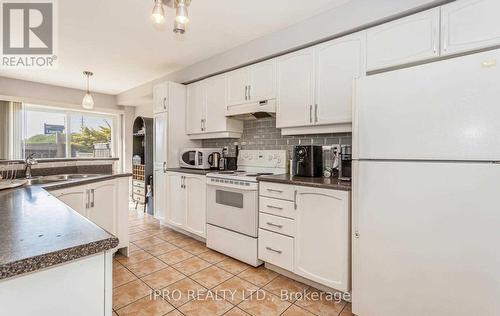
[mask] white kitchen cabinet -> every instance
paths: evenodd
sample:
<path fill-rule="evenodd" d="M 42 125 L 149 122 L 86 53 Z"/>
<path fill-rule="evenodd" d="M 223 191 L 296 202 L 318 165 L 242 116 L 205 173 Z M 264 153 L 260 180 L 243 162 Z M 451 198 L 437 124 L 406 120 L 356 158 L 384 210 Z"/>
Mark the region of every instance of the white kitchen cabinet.
<path fill-rule="evenodd" d="M 312 116 L 314 103 L 314 89 L 315 85 L 314 70 L 314 47 L 306 49 L 282 56 L 278 58 L 278 96 L 276 126 L 280 128 L 302 126 L 313 124 Z"/>
<path fill-rule="evenodd" d="M 77 187 L 72 187 L 52 192 L 53 195 L 64 203 L 83 216 L 87 217 L 87 202 L 89 198 L 87 190 L 84 186 L 79 186 Z"/>
<path fill-rule="evenodd" d="M 320 125 L 346 123 L 352 123 L 353 83 L 354 79 L 363 75 L 365 59 L 363 54 L 365 42 L 365 33 L 359 33 L 352 35 L 343 37 L 317 46 L 315 50 L 315 96 L 314 123 Z"/>
<path fill-rule="evenodd" d="M 167 83 L 164 83 L 156 85 L 153 88 L 153 111 L 155 114 L 158 113 L 166 112 L 168 109 L 168 85 Z"/>
<path fill-rule="evenodd" d="M 429 10 L 419 13 L 371 28 L 367 32 L 367 71 L 371 71 L 408 64 L 439 57 L 440 53 L 440 7 Z"/>
<path fill-rule="evenodd" d="M 155 164 L 159 162 L 160 168 L 164 162 L 165 164 L 167 160 L 168 150 L 167 152 L 168 144 L 168 113 L 164 112 L 165 113 L 155 114 L 154 117 L 154 136 L 155 140 L 154 155 L 154 160 Z"/>
<path fill-rule="evenodd" d="M 277 98 L 276 97 L 276 59 L 272 59 L 233 71 L 227 74 L 226 80 L 227 92 L 227 105 L 232 106 L 246 103 L 263 101 Z"/>
<path fill-rule="evenodd" d="M 349 192 L 307 187 L 296 187 L 297 193 L 297 208 L 294 269 L 295 273 L 306 278 L 341 291 L 349 291 L 350 281 L 350 201 Z"/>
<path fill-rule="evenodd" d="M 167 201 L 166 224 L 182 229 L 199 236 L 205 238 L 206 234 L 206 177 L 204 176 L 185 173 L 167 172 Z"/>
<path fill-rule="evenodd" d="M 460 0 L 442 6 L 441 11 L 441 19 L 442 41 L 441 50 L 443 55 L 450 55 L 470 51 L 484 49 L 500 45 L 500 20 L 497 15 L 500 11 L 500 1 L 496 0 Z"/>
<path fill-rule="evenodd" d="M 116 181 L 106 181 L 93 184 L 89 186 L 91 197 L 90 206 L 88 210 L 88 219 L 100 226 L 100 227 L 113 234 L 117 235 L 117 218 L 118 214 L 117 191 Z"/>
<path fill-rule="evenodd" d="M 167 184 L 168 180 L 165 174 L 164 168 L 160 164 L 160 167 L 155 166 L 153 177 L 154 189 L 153 187 L 154 193 L 154 217 L 159 220 L 166 220 L 167 198 Z"/>
<path fill-rule="evenodd" d="M 228 138 L 240 138 L 243 130 L 243 122 L 238 120 L 226 117 L 225 114 L 227 109 L 226 102 L 226 75 L 222 75 L 213 77 L 188 85 L 188 98 L 186 112 L 187 124 L 186 132 L 191 139 Z"/>

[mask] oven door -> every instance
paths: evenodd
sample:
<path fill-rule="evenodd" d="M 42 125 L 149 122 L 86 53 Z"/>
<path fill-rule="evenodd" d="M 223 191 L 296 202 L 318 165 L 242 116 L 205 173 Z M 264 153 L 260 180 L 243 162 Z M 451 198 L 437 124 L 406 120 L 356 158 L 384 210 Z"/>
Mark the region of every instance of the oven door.
<path fill-rule="evenodd" d="M 257 237 L 258 225 L 258 193 L 257 186 L 253 184 L 251 186 L 238 188 L 229 186 L 224 184 L 213 184 L 209 182 L 207 186 L 207 223 L 253 237 Z"/>

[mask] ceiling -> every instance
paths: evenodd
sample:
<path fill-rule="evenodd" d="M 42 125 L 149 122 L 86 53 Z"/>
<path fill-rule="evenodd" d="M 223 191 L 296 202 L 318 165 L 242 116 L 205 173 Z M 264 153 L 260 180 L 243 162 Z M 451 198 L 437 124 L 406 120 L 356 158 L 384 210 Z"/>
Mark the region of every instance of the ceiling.
<path fill-rule="evenodd" d="M 348 0 L 211 0 L 193 0 L 189 11 L 191 20 L 187 33 L 182 37 L 176 37 L 171 30 L 174 14 L 173 9 L 167 8 L 167 29 L 161 33 L 153 27 L 150 20 L 150 14 L 153 4 L 152 0 L 87 0 L 83 1 L 58 1 L 59 11 L 58 27 L 59 37 L 58 68 L 38 70 L 12 70 L 0 69 L 0 76 L 15 78 L 67 87 L 84 89 L 85 81 L 81 71 L 88 70 L 95 72 L 91 82 L 91 90 L 111 94 L 117 94 L 230 49 L 257 38 L 274 32 L 347 2 Z"/>

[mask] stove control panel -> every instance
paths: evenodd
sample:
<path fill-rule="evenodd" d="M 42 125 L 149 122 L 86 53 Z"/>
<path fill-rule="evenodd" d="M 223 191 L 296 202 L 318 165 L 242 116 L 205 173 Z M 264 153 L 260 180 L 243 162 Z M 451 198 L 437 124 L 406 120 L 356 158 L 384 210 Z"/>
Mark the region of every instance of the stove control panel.
<path fill-rule="evenodd" d="M 287 150 L 242 150 L 239 152 L 238 163 L 238 167 L 243 166 L 259 167 L 274 168 L 286 168 L 287 162 Z"/>

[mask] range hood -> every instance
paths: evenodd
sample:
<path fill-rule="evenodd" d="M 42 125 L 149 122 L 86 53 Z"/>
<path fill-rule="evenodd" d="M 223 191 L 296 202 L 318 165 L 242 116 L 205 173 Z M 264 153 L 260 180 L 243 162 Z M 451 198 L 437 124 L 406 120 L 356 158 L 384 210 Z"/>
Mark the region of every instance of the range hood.
<path fill-rule="evenodd" d="M 270 117 L 275 117 L 276 113 L 276 99 L 266 100 L 257 102 L 228 106 L 226 113 L 226 117 L 236 118 L 242 120 L 253 120 Z"/>

